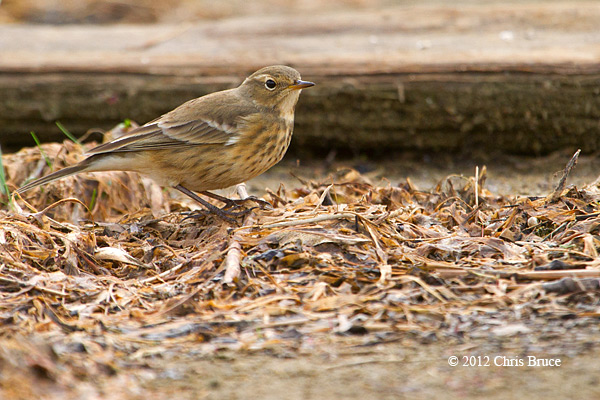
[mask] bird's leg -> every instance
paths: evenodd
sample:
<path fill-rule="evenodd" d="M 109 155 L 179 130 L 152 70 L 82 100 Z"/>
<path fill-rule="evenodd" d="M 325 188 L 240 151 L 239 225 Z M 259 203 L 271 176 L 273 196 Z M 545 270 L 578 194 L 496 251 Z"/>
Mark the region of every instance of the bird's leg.
<path fill-rule="evenodd" d="M 272 205 L 267 202 L 252 195 L 244 197 L 238 200 L 234 199 L 230 199 L 226 197 L 218 195 L 214 193 L 206 191 L 205 191 L 199 193 L 219 201 L 225 204 L 224 208 L 228 208 L 232 207 L 239 208 L 243 206 L 247 201 L 252 201 L 258 205 L 262 209 L 272 209 Z"/>
<path fill-rule="evenodd" d="M 225 210 L 218 207 L 210 203 L 203 199 L 195 193 L 184 187 L 180 185 L 176 185 L 174 188 L 185 194 L 205 207 L 212 213 L 218 216 L 227 222 L 233 223 L 237 222 L 232 218 L 243 216 L 249 213 L 253 209 L 248 209 L 238 212 L 234 212 Z M 200 192 L 204 194 L 209 192 Z"/>

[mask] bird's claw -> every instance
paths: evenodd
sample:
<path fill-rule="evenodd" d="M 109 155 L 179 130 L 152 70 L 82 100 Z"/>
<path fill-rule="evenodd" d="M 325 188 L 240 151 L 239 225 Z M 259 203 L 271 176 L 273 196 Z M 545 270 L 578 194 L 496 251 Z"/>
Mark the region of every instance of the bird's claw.
<path fill-rule="evenodd" d="M 271 210 L 273 209 L 272 205 L 268 202 L 255 196 L 250 196 L 243 199 L 227 199 L 226 203 L 224 208 L 240 208 L 245 207 L 246 202 L 251 202 L 255 203 L 258 207 L 251 207 L 250 210 L 257 208 L 264 210 Z"/>
<path fill-rule="evenodd" d="M 235 211 L 227 210 L 226 207 L 222 208 L 215 207 L 214 209 L 207 209 L 205 210 L 201 209 L 183 213 L 188 215 L 182 220 L 184 221 L 188 219 L 198 219 L 202 217 L 206 217 L 208 215 L 213 214 L 215 215 L 224 221 L 233 224 L 238 224 L 237 218 L 244 217 L 253 211 L 256 207 L 249 208 L 239 211 Z"/>

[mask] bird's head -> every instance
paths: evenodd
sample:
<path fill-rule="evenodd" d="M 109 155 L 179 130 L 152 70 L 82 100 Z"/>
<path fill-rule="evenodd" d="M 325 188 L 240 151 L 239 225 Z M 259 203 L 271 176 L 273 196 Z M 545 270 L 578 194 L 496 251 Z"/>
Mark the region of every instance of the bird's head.
<path fill-rule="evenodd" d="M 292 112 L 298 100 L 301 89 L 314 86 L 314 83 L 301 80 L 300 73 L 291 67 L 280 65 L 263 67 L 251 75 L 240 85 L 239 89 L 252 99 L 257 105 L 280 110 L 284 112 Z"/>

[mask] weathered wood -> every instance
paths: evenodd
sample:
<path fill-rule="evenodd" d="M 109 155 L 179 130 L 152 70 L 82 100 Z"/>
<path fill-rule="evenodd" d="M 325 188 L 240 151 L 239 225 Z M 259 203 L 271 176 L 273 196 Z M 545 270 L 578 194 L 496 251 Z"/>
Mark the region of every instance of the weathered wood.
<path fill-rule="evenodd" d="M 531 2 L 525 5 L 485 4 L 458 8 L 447 6 L 398 7 L 379 11 L 305 17 L 240 18 L 183 26 L 69 26 L 57 27 L 16 25 L 0 27 L 0 144 L 11 147 L 32 144 L 29 132 L 33 130 L 44 140 L 61 140 L 63 136 L 53 122 L 59 120 L 77 136 L 94 127 L 107 129 L 126 117 L 144 123 L 191 98 L 239 84 L 242 78 L 260 66 L 277 63 L 291 64 L 301 70 L 303 77 L 317 82 L 317 86 L 303 93 L 298 108 L 294 146 L 325 149 L 333 147 L 355 151 L 405 149 L 525 153 L 539 154 L 565 147 L 581 148 L 585 152 L 600 150 L 600 33 L 596 27 L 600 17 L 600 6 L 593 2 Z"/>

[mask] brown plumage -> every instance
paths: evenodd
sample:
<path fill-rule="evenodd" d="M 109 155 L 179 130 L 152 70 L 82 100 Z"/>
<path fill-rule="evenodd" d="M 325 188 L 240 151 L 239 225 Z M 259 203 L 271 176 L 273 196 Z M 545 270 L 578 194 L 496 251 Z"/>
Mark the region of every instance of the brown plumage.
<path fill-rule="evenodd" d="M 88 157 L 79 163 L 55 172 L 26 184 L 17 191 L 20 193 L 64 177 L 83 172 L 107 171 L 116 170 L 137 172 L 152 178 L 161 185 L 173 187 L 189 195 L 214 211 L 213 207 L 190 191 L 202 192 L 224 188 L 246 181 L 264 172 L 281 160 L 289 145 L 293 130 L 295 108 L 301 89 L 313 86 L 312 82 L 301 81 L 299 72 L 287 66 L 269 66 L 259 70 L 246 79 L 239 87 L 210 94 L 187 102 L 177 108 L 113 141 L 98 146 L 87 153 Z"/>

